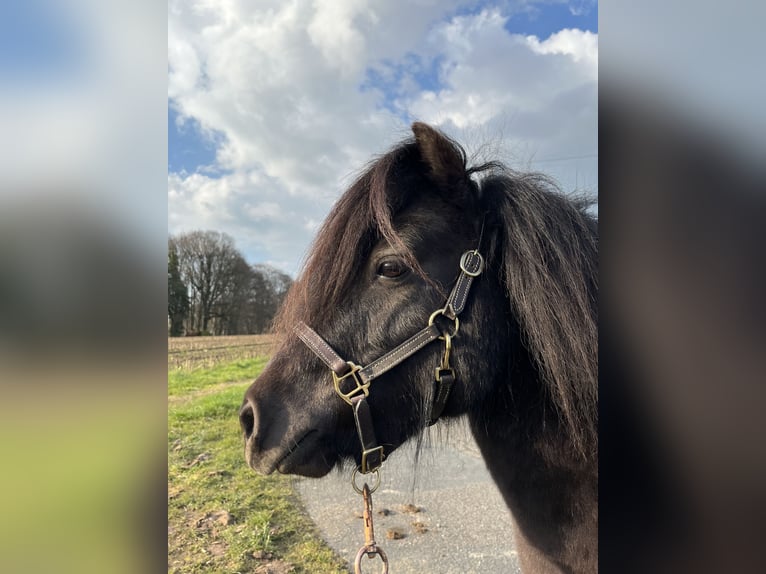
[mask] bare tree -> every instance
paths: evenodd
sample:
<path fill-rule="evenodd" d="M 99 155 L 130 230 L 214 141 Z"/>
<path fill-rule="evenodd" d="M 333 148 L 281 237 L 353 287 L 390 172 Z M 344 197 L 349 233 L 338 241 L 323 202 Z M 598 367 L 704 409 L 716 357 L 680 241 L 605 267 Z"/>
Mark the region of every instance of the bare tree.
<path fill-rule="evenodd" d="M 273 320 L 285 296 L 293 281 L 289 275 L 269 265 L 261 264 L 253 266 L 254 277 L 253 282 L 253 299 L 252 308 L 255 315 L 252 327 L 252 332 L 259 333 L 265 332 L 270 329 Z"/>
<path fill-rule="evenodd" d="M 185 319 L 186 333 L 223 335 L 267 332 L 270 327 L 274 317 L 293 280 L 289 275 L 271 266 L 263 264 L 250 266 L 235 247 L 232 238 L 224 233 L 212 231 L 193 231 L 169 238 L 169 313 L 173 334 L 179 333 L 179 321 Z"/>
<path fill-rule="evenodd" d="M 233 239 L 227 234 L 214 231 L 193 231 L 179 235 L 174 239 L 178 254 L 178 261 L 182 279 L 190 288 L 192 307 L 190 319 L 190 330 L 205 333 L 209 332 L 209 325 L 212 318 L 222 315 L 222 304 L 231 290 L 234 279 L 244 259 L 234 245 Z"/>
<path fill-rule="evenodd" d="M 250 306 L 253 278 L 253 271 L 249 264 L 242 258 L 238 257 L 234 264 L 230 278 L 223 295 L 214 310 L 214 332 L 218 335 L 228 335 L 249 333 L 248 326 L 248 317 Z"/>
<path fill-rule="evenodd" d="M 247 266 L 239 270 L 232 286 L 232 297 L 227 308 L 227 316 L 222 326 L 226 333 L 230 334 L 239 333 L 264 333 L 270 329 L 273 319 L 287 291 L 292 283 L 292 277 L 268 265 L 260 264 L 251 267 Z"/>

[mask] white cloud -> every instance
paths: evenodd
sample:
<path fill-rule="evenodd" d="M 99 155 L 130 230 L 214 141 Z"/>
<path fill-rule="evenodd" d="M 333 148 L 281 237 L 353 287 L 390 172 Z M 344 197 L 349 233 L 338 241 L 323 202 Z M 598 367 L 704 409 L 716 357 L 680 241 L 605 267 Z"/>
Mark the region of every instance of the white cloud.
<path fill-rule="evenodd" d="M 215 163 L 227 175 L 169 174 L 169 208 L 171 232 L 195 228 L 214 228 L 231 233 L 242 249 L 271 260 L 292 261 L 293 272 L 315 229 L 343 188 L 371 158 L 408 134 L 408 121 L 418 118 L 438 124 L 464 141 L 480 132 L 491 137 L 502 133 L 511 146 L 542 157 L 595 151 L 596 73 L 597 36 L 569 29 L 544 40 L 510 35 L 503 27 L 512 2 L 499 9 L 452 17 L 455 7 L 473 3 L 329 0 L 272 2 L 172 0 L 169 5 L 169 95 L 182 116 L 195 118 L 202 128 L 221 135 Z M 439 89 L 423 90 L 422 77 L 437 69 Z M 372 69 L 383 79 L 385 86 L 369 80 Z"/>
<path fill-rule="evenodd" d="M 284 220 L 284 213 L 279 203 L 271 201 L 273 202 L 260 202 L 256 204 L 245 203 L 244 210 L 249 218 L 256 222 L 264 220 Z"/>
<path fill-rule="evenodd" d="M 594 151 L 597 72 L 597 36 L 589 32 L 563 30 L 542 41 L 535 37 L 508 34 L 504 27 L 507 18 L 495 9 L 472 16 L 460 17 L 435 28 L 429 42 L 443 47 L 446 58 L 440 69 L 442 88 L 438 93 L 424 92 L 399 102 L 401 106 L 424 120 L 465 130 L 493 122 L 502 124 L 505 137 L 544 152 L 557 152 L 556 147 L 571 129 L 575 128 L 588 152 Z M 586 117 L 579 121 L 571 116 L 573 110 Z M 570 147 L 567 155 L 574 155 Z"/>
<path fill-rule="evenodd" d="M 312 216 L 318 212 L 325 214 L 331 202 L 317 198 L 292 197 L 275 187 L 263 187 L 263 181 L 244 173 L 236 173 L 215 177 L 198 173 L 194 174 L 170 174 L 168 178 L 168 228 L 172 234 L 192 229 L 210 229 L 223 231 L 233 236 L 238 247 L 247 255 L 251 263 L 280 261 L 280 267 L 291 273 L 295 273 L 301 258 L 314 233 L 317 221 Z"/>
<path fill-rule="evenodd" d="M 540 54 L 559 54 L 571 56 L 575 62 L 584 62 L 588 70 L 594 73 L 593 79 L 597 78 L 598 60 L 598 36 L 592 32 L 573 29 L 565 29 L 551 35 L 547 40 L 541 41 L 535 36 L 527 36 L 527 43 L 534 52 Z"/>

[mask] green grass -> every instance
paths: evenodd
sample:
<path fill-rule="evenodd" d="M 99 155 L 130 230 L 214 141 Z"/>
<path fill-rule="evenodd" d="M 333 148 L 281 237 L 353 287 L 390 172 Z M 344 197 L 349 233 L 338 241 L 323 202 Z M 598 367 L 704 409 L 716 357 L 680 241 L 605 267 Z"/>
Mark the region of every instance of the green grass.
<path fill-rule="evenodd" d="M 265 356 L 255 358 L 245 359 L 219 364 L 212 367 L 192 370 L 180 369 L 170 370 L 168 374 L 168 396 L 179 396 L 194 391 L 200 390 L 215 384 L 248 380 L 252 381 L 263 368 L 268 360 Z"/>
<path fill-rule="evenodd" d="M 313 524 L 302 509 L 288 478 L 280 475 L 259 476 L 246 466 L 237 415 L 244 391 L 265 363 L 265 358 L 220 365 L 212 368 L 169 374 L 169 391 L 178 396 L 211 387 L 211 391 L 170 404 L 168 414 L 168 538 L 168 571 L 187 574 L 252 572 L 265 561 L 276 567 L 284 562 L 292 564 L 294 573 L 337 574 L 347 572 L 344 563 L 321 541 Z M 216 523 L 209 518 L 225 511 L 231 515 L 230 524 Z M 236 377 L 238 372 L 244 374 L 245 382 L 218 387 L 228 377 Z"/>

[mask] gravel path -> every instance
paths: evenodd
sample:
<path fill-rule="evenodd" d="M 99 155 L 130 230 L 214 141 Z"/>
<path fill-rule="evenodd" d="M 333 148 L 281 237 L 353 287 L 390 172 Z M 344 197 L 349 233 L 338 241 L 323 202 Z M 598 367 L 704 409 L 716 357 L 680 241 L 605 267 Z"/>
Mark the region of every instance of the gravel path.
<path fill-rule="evenodd" d="M 440 428 L 430 429 L 422 446 L 419 463 L 415 464 L 415 444 L 402 447 L 389 458 L 382 469 L 381 487 L 373 494 L 375 539 L 388 555 L 391 574 L 494 574 L 515 574 L 519 572 L 511 535 L 511 517 L 485 466 L 472 437 L 462 424 L 451 428 L 448 437 L 439 437 Z M 362 519 L 362 498 L 353 491 L 347 476 L 334 473 L 322 479 L 296 479 L 295 486 L 310 515 L 331 547 L 350 562 L 353 572 L 353 560 L 364 539 Z M 380 572 L 380 561 L 371 562 L 364 558 L 362 564 L 365 572 Z"/>

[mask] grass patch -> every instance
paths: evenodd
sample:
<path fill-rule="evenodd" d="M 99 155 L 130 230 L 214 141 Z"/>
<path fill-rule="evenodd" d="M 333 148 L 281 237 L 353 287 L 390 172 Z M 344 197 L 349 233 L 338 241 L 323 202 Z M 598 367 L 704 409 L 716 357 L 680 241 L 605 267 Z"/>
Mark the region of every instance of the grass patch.
<path fill-rule="evenodd" d="M 241 373 L 246 373 L 246 382 L 231 385 L 170 405 L 168 415 L 168 573 L 207 573 L 284 572 L 324 574 L 348 573 L 345 563 L 322 542 L 313 524 L 303 511 L 287 477 L 276 475 L 265 477 L 256 474 L 246 466 L 237 415 L 244 391 L 266 362 L 266 359 L 254 359 L 202 370 L 169 374 L 169 390 L 181 395 L 223 382 L 219 373 L 229 373 L 232 380 L 242 380 Z"/>
<path fill-rule="evenodd" d="M 263 368 L 268 361 L 268 357 L 257 357 L 255 358 L 243 359 L 214 365 L 210 367 L 193 369 L 174 369 L 168 371 L 168 396 L 177 396 L 222 383 L 245 381 L 252 381 Z"/>

